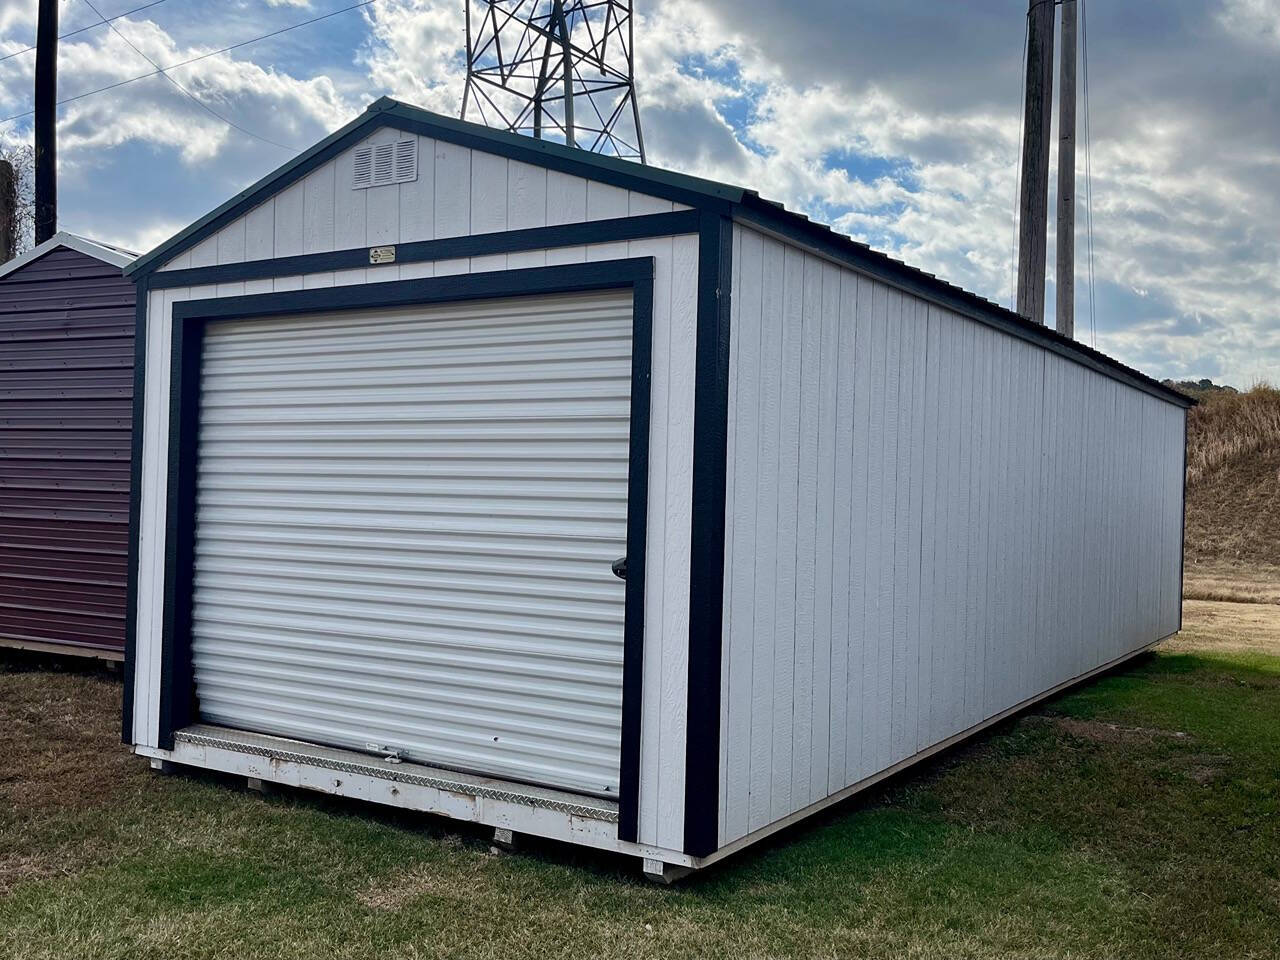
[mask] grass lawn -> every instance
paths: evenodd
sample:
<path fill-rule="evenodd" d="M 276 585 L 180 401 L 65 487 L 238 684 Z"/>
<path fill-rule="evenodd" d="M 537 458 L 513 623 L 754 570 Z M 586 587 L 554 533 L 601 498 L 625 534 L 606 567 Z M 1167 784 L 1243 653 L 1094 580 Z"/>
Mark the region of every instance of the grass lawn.
<path fill-rule="evenodd" d="M 969 957 L 1280 957 L 1280 607 L 1201 602 L 1188 604 L 1187 632 L 1155 655 L 1040 708 L 889 784 L 669 890 L 647 885 L 634 862 L 551 844 L 529 844 L 520 856 L 493 856 L 480 830 L 301 793 L 259 797 L 229 779 L 201 775 L 155 776 L 117 744 L 119 681 L 14 655 L 0 663 L 0 957 L 144 958 L 507 957 Z"/>

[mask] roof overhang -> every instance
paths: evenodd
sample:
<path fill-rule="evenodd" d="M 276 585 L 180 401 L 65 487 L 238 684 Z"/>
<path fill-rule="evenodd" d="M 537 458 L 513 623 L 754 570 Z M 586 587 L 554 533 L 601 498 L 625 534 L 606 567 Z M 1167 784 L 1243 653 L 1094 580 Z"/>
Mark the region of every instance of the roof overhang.
<path fill-rule="evenodd" d="M 116 267 L 124 268 L 135 262 L 136 254 L 110 246 L 61 230 L 45 241 L 20 256 L 0 265 L 0 279 L 43 257 L 57 248 L 68 248 Z"/>

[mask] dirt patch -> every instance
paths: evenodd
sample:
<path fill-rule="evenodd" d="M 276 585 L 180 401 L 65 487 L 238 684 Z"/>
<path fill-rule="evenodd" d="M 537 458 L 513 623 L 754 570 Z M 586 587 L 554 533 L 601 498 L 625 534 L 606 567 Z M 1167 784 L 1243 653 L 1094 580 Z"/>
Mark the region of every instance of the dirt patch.
<path fill-rule="evenodd" d="M 382 911 L 395 911 L 420 898 L 429 896 L 449 900 L 473 897 L 480 886 L 488 885 L 493 858 L 504 855 L 491 849 L 486 854 L 457 835 L 445 834 L 436 840 L 445 857 L 442 862 L 421 863 L 376 879 L 355 894 L 357 901 L 370 909 Z M 459 884 L 459 875 L 466 878 L 467 882 Z"/>
<path fill-rule="evenodd" d="M 1097 721 L 1092 721 L 1066 717 L 1055 718 L 1057 726 L 1063 731 L 1076 738 L 1100 743 L 1119 744 L 1129 744 L 1150 743 L 1158 739 L 1186 740 L 1189 736 L 1186 732 L 1137 727 L 1129 727 Z"/>
<path fill-rule="evenodd" d="M 1182 772 L 1190 779 L 1200 785 L 1205 786 L 1217 780 L 1223 775 L 1230 760 L 1229 755 L 1215 754 L 1194 754 L 1185 758 L 1185 768 Z"/>
<path fill-rule="evenodd" d="M 5 758 L 0 770 L 0 816 L 4 821 L 48 814 L 51 808 L 88 808 L 111 796 L 142 774 L 140 766 L 120 741 L 118 725 L 121 691 L 121 681 L 100 669 L 68 669 L 57 667 L 50 671 L 35 671 L 20 655 L 0 656 L 0 756 Z"/>
<path fill-rule="evenodd" d="M 439 864 L 423 864 L 380 880 L 356 894 L 356 899 L 370 909 L 381 911 L 395 911 L 424 896 L 451 899 L 471 898 L 475 893 L 475 885 L 468 883 L 460 883 L 456 864 L 444 869 Z M 486 868 L 484 864 L 485 855 L 476 854 L 474 866 L 468 872 L 477 884 L 481 881 Z"/>
<path fill-rule="evenodd" d="M 49 852 L 39 853 L 16 853 L 0 855 L 0 896 L 4 896 L 21 883 L 51 877 L 66 870 L 66 860 Z"/>
<path fill-rule="evenodd" d="M 1280 656 L 1280 605 L 1191 600 L 1186 600 L 1183 605 L 1183 631 L 1164 642 L 1159 649 L 1175 652 L 1216 652 L 1261 654 Z"/>

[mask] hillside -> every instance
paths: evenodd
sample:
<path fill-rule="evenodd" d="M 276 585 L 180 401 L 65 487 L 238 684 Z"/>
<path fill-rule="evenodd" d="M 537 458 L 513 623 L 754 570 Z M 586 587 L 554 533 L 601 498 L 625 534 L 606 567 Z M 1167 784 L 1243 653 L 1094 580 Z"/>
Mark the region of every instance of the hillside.
<path fill-rule="evenodd" d="M 1187 578 L 1223 577 L 1236 570 L 1246 580 L 1264 579 L 1280 584 L 1280 390 L 1261 385 L 1243 393 L 1221 391 L 1200 394 L 1201 404 L 1190 412 L 1188 427 L 1186 539 Z"/>

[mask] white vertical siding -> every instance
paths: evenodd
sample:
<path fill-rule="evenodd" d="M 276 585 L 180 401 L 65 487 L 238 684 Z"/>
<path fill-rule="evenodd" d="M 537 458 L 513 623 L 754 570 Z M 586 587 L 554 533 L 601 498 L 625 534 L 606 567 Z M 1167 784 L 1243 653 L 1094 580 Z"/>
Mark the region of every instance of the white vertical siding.
<path fill-rule="evenodd" d="M 418 178 L 414 182 L 355 190 L 351 188 L 353 146 L 202 241 L 196 248 L 159 268 L 169 270 L 434 239 L 665 212 L 684 208 L 659 198 L 425 137 L 418 137 Z M 445 261 L 433 265 L 389 265 L 366 271 L 349 271 L 347 282 L 357 282 L 360 277 L 376 280 L 439 274 L 582 261 L 585 254 L 580 247 L 477 257 L 478 263 Z M 627 242 L 597 246 L 596 260 L 627 256 Z M 364 142 L 391 142 L 409 135 L 386 126 L 372 133 Z M 229 243 L 226 235 L 245 237 L 247 232 L 259 241 L 250 245 Z M 308 281 L 296 280 L 297 287 L 332 285 L 313 274 Z"/>
<path fill-rule="evenodd" d="M 537 265 L 648 255 L 655 259 L 645 633 L 639 821 L 639 842 L 682 848 L 687 677 L 697 253 L 697 236 L 681 236 L 418 264 L 406 264 L 252 281 L 237 285 L 236 292 L 255 293 Z M 382 242 L 403 242 L 673 210 L 669 202 L 424 138 L 419 143 L 419 181 L 392 187 L 350 190 L 349 150 L 255 208 L 165 267 L 171 269 L 361 247 Z M 167 437 L 170 319 L 173 302 L 231 292 L 202 286 L 154 292 L 149 300 L 135 695 L 135 740 L 146 747 L 156 744 Z M 503 185 L 472 183 L 476 170 L 503 177 Z"/>
<path fill-rule="evenodd" d="M 1184 411 L 1044 350 L 740 226 L 735 228 L 727 500 L 720 841 L 728 844 L 985 721 L 1008 708 L 1174 631 L 1178 625 Z"/>

